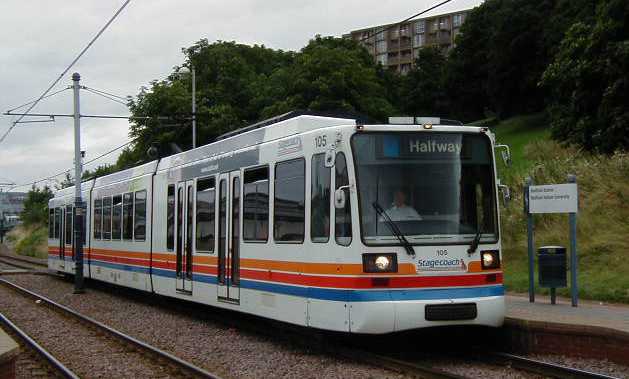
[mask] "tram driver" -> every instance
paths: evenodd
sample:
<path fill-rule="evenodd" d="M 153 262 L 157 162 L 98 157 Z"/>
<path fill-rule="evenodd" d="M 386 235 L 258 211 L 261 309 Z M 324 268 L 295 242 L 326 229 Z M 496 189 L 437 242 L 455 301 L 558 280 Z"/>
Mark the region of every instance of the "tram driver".
<path fill-rule="evenodd" d="M 395 191 L 393 198 L 393 202 L 390 208 L 386 210 L 387 215 L 391 218 L 392 221 L 420 221 L 423 219 L 419 214 L 413 207 L 406 204 L 407 195 L 403 190 L 399 189 Z"/>

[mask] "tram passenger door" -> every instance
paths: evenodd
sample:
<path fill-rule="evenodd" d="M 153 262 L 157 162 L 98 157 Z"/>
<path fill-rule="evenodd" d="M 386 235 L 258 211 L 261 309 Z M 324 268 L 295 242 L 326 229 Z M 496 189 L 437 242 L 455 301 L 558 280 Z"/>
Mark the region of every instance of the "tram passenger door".
<path fill-rule="evenodd" d="M 57 211 L 59 215 L 59 230 L 60 228 L 59 235 L 59 257 L 62 262 L 63 262 L 64 258 L 65 238 L 65 211 L 63 207 L 61 207 L 56 209 L 56 213 Z"/>
<path fill-rule="evenodd" d="M 219 175 L 219 188 L 218 253 L 218 276 L 217 280 L 218 296 L 218 301 L 224 301 L 238 304 L 240 299 L 240 202 L 241 180 L 239 171 L 235 171 Z"/>
<path fill-rule="evenodd" d="M 176 206 L 177 219 L 176 242 L 176 287 L 177 291 L 188 293 L 192 293 L 193 267 L 193 257 L 192 253 L 193 233 L 194 205 L 194 181 L 187 181 L 178 183 Z"/>

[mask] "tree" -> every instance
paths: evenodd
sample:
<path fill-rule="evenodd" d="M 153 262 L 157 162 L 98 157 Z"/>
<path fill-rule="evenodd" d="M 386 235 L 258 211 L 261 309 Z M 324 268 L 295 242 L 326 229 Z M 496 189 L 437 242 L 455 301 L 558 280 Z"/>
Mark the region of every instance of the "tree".
<path fill-rule="evenodd" d="M 593 28 L 582 22 L 575 23 L 570 29 L 561 43 L 559 50 L 554 60 L 544 73 L 542 85 L 551 92 L 549 110 L 552 120 L 553 138 L 580 145 L 586 149 L 609 153 L 619 149 L 629 150 L 629 109 L 626 104 L 629 97 L 629 3 L 623 0 L 607 0 L 599 3 L 596 13 L 596 23 Z"/>
<path fill-rule="evenodd" d="M 419 50 L 419 57 L 416 61 L 415 67 L 410 71 L 405 79 L 403 87 L 402 103 L 402 107 L 406 114 L 417 116 L 436 116 L 447 117 L 451 116 L 450 111 L 448 94 L 445 89 L 446 69 L 446 57 L 438 47 L 426 47 Z"/>
<path fill-rule="evenodd" d="M 24 207 L 20 217 L 25 225 L 44 224 L 48 222 L 48 202 L 54 195 L 47 185 L 43 189 L 33 186 L 28 193 L 24 202 Z"/>
<path fill-rule="evenodd" d="M 62 189 L 74 186 L 75 183 L 73 178 L 70 172 L 66 172 L 65 175 L 64 179 L 57 185 L 56 186 L 57 189 Z"/>

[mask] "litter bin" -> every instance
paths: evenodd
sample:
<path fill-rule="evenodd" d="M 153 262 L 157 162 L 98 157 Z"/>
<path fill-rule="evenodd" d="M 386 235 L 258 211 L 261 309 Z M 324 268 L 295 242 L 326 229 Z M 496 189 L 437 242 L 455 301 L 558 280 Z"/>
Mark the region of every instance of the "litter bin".
<path fill-rule="evenodd" d="M 567 288 L 567 263 L 566 248 L 562 246 L 545 246 L 538 248 L 538 259 L 539 283 L 540 287 L 550 288 L 551 296 L 551 303 L 555 305 L 555 288 Z"/>

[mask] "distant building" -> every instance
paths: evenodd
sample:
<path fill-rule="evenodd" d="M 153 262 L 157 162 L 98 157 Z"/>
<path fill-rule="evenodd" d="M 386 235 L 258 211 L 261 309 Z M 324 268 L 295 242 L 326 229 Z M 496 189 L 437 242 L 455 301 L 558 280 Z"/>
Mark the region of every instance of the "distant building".
<path fill-rule="evenodd" d="M 4 217 L 20 215 L 23 209 L 23 204 L 26 198 L 27 194 L 22 192 L 0 192 L 0 217 Z"/>
<path fill-rule="evenodd" d="M 455 39 L 472 7 L 470 8 L 413 20 L 403 23 L 376 26 L 353 31 L 343 36 L 360 42 L 371 53 L 375 61 L 392 70 L 405 74 L 414 66 L 416 60 L 419 56 L 419 49 L 426 46 L 437 46 L 445 52 L 455 46 Z"/>

